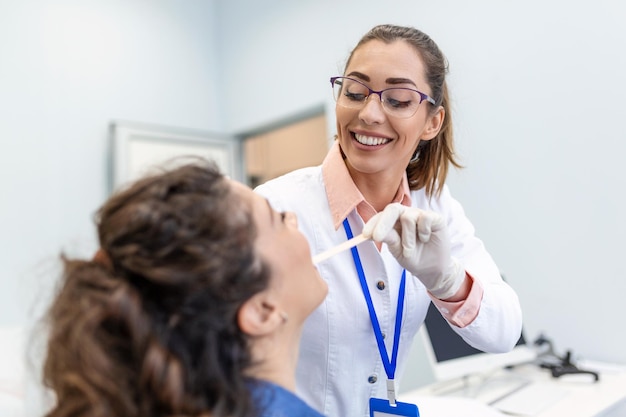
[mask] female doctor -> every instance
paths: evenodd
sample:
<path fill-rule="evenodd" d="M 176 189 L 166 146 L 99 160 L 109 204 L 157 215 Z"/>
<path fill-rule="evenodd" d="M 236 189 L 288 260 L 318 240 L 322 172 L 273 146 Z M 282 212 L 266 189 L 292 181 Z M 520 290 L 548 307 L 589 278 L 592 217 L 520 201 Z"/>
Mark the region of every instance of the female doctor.
<path fill-rule="evenodd" d="M 255 190 L 267 198 L 275 209 L 297 212 L 301 230 L 309 240 L 313 253 L 319 253 L 361 233 L 371 239 L 318 264 L 318 270 L 329 286 L 329 295 L 305 323 L 297 372 L 297 391 L 309 404 L 327 416 L 367 416 L 371 397 L 392 402 L 414 337 L 423 322 L 431 300 L 456 332 L 473 347 L 483 351 L 497 353 L 512 350 L 521 333 L 521 310 L 517 295 L 500 277 L 498 268 L 474 231 L 461 206 L 451 195 L 445 183 L 448 165 L 460 166 L 454 156 L 451 113 L 446 80 L 447 64 L 442 52 L 429 36 L 414 28 L 380 24 L 366 33 L 350 54 L 343 75 L 331 78 L 336 104 L 337 133 L 336 140 L 321 166 L 300 169 L 259 186 Z"/>

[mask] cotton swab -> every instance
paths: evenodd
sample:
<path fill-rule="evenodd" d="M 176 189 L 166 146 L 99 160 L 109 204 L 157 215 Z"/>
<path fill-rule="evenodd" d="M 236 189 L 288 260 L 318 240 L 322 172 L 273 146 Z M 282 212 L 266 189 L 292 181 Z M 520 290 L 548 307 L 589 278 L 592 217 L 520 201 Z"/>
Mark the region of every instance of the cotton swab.
<path fill-rule="evenodd" d="M 362 234 L 360 234 L 342 243 L 319 254 L 318 254 L 313 257 L 313 263 L 317 264 L 343 251 L 351 248 L 369 239 Z"/>

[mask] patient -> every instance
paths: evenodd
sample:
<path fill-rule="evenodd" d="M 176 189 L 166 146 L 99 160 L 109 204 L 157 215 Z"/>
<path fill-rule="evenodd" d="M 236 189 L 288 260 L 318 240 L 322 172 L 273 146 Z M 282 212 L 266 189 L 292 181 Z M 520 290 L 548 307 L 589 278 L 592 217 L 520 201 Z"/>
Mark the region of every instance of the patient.
<path fill-rule="evenodd" d="M 61 284 L 46 318 L 49 336 L 43 374 L 45 384 L 57 399 L 46 415 L 52 417 L 263 416 L 321 416 L 293 394 L 300 336 L 304 320 L 324 299 L 328 288 L 311 262 L 309 245 L 297 228 L 295 214 L 274 212 L 266 200 L 245 186 L 226 178 L 209 162 L 201 161 L 142 179 L 111 197 L 99 210 L 96 219 L 100 248 L 92 260 L 63 259 L 64 271 Z"/>

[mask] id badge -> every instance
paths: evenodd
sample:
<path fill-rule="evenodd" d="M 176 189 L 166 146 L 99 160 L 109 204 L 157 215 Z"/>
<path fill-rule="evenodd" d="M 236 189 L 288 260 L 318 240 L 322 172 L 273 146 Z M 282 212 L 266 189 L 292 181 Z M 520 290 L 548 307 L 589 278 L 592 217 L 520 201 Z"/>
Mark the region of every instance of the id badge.
<path fill-rule="evenodd" d="M 396 416 L 415 417 L 419 417 L 419 412 L 418 407 L 414 404 L 399 402 L 396 401 L 395 406 L 391 406 L 388 400 L 374 398 L 370 398 L 369 406 L 370 410 L 370 417 L 387 417 Z"/>

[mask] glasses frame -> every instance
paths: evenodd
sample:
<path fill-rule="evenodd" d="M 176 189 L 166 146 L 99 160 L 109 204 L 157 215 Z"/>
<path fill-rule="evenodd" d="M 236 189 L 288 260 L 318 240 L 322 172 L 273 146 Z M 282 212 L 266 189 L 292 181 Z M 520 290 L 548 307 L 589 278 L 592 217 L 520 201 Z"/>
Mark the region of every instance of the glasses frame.
<path fill-rule="evenodd" d="M 426 101 L 435 107 L 436 101 L 428 95 L 418 90 L 405 87 L 391 87 L 381 90 L 377 91 L 372 89 L 361 81 L 353 78 L 342 76 L 335 76 L 330 78 L 331 87 L 334 89 L 335 83 L 337 80 L 344 79 L 360 84 L 368 90 L 368 94 L 365 98 L 362 105 L 364 105 L 366 100 L 373 94 L 377 94 L 382 106 L 386 113 L 390 115 L 396 117 L 400 117 L 393 114 L 385 107 L 382 97 L 383 93 L 388 90 L 397 90 L 399 89 L 412 91 L 418 93 L 420 97 L 420 101 L 416 107 L 415 112 L 412 114 L 402 118 L 407 118 L 411 117 L 416 113 L 419 106 L 423 101 Z M 340 104 L 344 107 L 352 108 L 351 107 Z M 333 97 L 337 103 L 337 101 L 333 93 Z"/>

